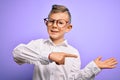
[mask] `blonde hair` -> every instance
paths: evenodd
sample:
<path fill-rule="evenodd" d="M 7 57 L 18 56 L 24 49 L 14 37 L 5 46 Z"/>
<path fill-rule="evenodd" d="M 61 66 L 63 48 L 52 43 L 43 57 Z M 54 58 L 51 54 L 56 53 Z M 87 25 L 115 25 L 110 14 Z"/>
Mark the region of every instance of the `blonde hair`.
<path fill-rule="evenodd" d="M 63 12 L 67 12 L 67 13 L 69 17 L 69 21 L 71 24 L 71 16 L 70 12 L 68 8 L 62 5 L 58 5 L 54 4 L 56 5 L 52 5 L 52 8 L 48 16 L 48 18 L 51 14 L 56 13 Z"/>

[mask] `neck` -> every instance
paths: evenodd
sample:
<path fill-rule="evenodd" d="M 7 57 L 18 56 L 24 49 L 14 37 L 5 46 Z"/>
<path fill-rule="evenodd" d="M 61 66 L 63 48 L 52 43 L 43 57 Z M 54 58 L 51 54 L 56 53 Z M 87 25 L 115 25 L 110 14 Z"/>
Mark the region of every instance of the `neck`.
<path fill-rule="evenodd" d="M 56 39 L 50 38 L 53 42 L 55 44 L 59 44 L 65 40 L 64 38 L 60 39 Z"/>

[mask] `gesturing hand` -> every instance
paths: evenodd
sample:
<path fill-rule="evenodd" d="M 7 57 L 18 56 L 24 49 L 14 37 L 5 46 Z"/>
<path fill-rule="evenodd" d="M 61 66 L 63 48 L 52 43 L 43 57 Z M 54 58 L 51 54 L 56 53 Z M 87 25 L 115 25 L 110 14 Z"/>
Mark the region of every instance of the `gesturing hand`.
<path fill-rule="evenodd" d="M 110 58 L 103 61 L 101 61 L 102 57 L 99 57 L 94 60 L 97 66 L 102 69 L 110 69 L 115 68 L 117 63 L 118 63 L 116 59 L 114 58 Z"/>
<path fill-rule="evenodd" d="M 52 52 L 51 54 L 50 52 L 49 59 L 55 62 L 57 63 L 55 64 L 60 64 L 58 65 L 63 64 L 64 64 L 65 60 L 66 57 L 70 57 L 77 58 L 77 55 L 65 53 L 63 52 Z"/>

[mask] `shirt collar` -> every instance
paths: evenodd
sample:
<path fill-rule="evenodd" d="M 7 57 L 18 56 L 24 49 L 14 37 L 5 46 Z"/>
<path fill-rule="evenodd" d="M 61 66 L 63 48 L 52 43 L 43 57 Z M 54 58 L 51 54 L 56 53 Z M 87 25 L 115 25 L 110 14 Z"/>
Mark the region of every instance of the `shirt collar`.
<path fill-rule="evenodd" d="M 57 44 L 57 45 L 53 43 L 53 42 L 50 38 L 44 41 L 47 42 L 55 46 L 63 46 L 67 47 L 68 45 L 68 44 L 67 40 L 65 40 L 59 44 Z"/>

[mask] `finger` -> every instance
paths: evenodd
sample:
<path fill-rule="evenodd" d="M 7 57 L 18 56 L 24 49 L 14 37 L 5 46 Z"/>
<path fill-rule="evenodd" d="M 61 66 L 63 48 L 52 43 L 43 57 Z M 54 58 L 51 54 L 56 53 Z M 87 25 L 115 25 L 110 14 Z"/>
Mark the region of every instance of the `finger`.
<path fill-rule="evenodd" d="M 113 62 L 108 65 L 112 65 L 111 66 L 118 64 L 118 62 Z"/>
<path fill-rule="evenodd" d="M 113 68 L 116 68 L 116 65 L 108 67 L 111 69 Z"/>
<path fill-rule="evenodd" d="M 110 63 L 117 63 L 117 60 L 113 59 L 108 62 Z"/>
<path fill-rule="evenodd" d="M 58 65 L 64 65 L 64 62 L 59 63 L 57 62 L 55 63 Z"/>
<path fill-rule="evenodd" d="M 74 54 L 66 54 L 65 57 L 72 57 L 77 58 L 78 56 Z"/>
<path fill-rule="evenodd" d="M 108 58 L 110 59 L 107 59 L 104 61 L 108 63 L 109 62 L 114 62 L 118 61 L 114 58 Z"/>
<path fill-rule="evenodd" d="M 64 65 L 65 61 L 66 60 L 60 60 L 62 61 L 57 61 L 56 64 L 59 65 Z"/>

